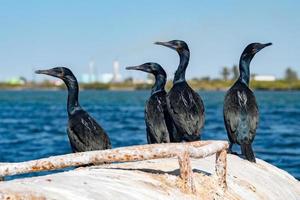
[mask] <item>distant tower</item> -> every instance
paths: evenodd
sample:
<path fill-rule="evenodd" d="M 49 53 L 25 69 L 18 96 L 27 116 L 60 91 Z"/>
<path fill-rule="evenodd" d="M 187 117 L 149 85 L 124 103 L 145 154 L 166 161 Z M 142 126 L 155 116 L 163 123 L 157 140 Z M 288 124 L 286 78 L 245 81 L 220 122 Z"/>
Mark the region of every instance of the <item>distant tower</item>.
<path fill-rule="evenodd" d="M 96 78 L 94 70 L 95 69 L 94 65 L 95 67 L 95 63 L 92 59 L 89 63 L 89 82 L 91 83 L 96 81 Z"/>
<path fill-rule="evenodd" d="M 113 63 L 113 77 L 112 82 L 121 82 L 122 77 L 120 73 L 120 70 L 119 63 L 116 59 Z"/>
<path fill-rule="evenodd" d="M 33 68 L 32 69 L 32 83 L 35 83 L 36 81 L 36 75 L 35 70 L 37 69 Z"/>

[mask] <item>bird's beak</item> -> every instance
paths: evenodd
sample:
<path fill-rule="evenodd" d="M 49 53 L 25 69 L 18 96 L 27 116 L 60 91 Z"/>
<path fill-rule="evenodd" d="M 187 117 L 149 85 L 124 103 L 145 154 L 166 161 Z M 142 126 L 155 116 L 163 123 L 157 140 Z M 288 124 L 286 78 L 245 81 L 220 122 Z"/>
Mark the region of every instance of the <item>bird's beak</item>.
<path fill-rule="evenodd" d="M 142 69 L 140 65 L 138 66 L 131 66 L 125 68 L 128 70 L 141 70 Z"/>
<path fill-rule="evenodd" d="M 38 74 L 43 74 L 52 76 L 56 77 L 60 77 L 59 78 L 61 77 L 57 74 L 57 72 L 52 69 L 47 69 L 49 70 L 36 70 L 35 73 Z"/>
<path fill-rule="evenodd" d="M 263 49 L 264 48 L 268 46 L 271 46 L 273 44 L 271 43 L 267 43 L 265 44 L 261 44 L 258 48 L 254 49 L 254 53 L 256 53 Z"/>
<path fill-rule="evenodd" d="M 176 49 L 176 46 L 175 46 L 168 42 L 160 42 L 158 41 L 153 44 L 160 45 L 171 48 L 172 49 Z"/>
<path fill-rule="evenodd" d="M 38 74 L 43 74 L 50 75 L 51 71 L 52 70 L 36 70 L 35 73 Z"/>
<path fill-rule="evenodd" d="M 273 43 L 265 43 L 267 44 L 263 44 L 263 48 L 269 46 L 273 45 L 271 44 Z"/>
<path fill-rule="evenodd" d="M 151 70 L 147 65 L 143 64 L 142 65 L 134 66 L 130 66 L 125 68 L 128 70 L 138 70 L 146 72 L 151 73 Z"/>

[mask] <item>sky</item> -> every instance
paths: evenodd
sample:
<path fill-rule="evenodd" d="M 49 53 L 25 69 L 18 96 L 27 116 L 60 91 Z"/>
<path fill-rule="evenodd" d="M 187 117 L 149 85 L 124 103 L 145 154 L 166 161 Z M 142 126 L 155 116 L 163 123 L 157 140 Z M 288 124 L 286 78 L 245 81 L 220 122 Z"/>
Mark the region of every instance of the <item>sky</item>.
<path fill-rule="evenodd" d="M 141 64 L 145 62 L 158 62 L 164 67 L 170 77 L 172 77 L 178 65 L 179 57 L 175 51 L 161 46 L 153 45 L 154 41 L 167 41 L 175 39 L 185 40 L 189 46 L 191 53 L 190 62 L 186 74 L 187 78 L 202 77 L 206 76 L 219 77 L 222 67 L 238 64 L 240 55 L 247 44 L 254 42 L 272 42 L 273 46 L 265 48 L 256 55 L 251 64 L 251 73 L 266 75 L 273 75 L 279 78 L 283 77 L 284 72 L 287 67 L 293 67 L 300 75 L 300 1 L 294 0 L 279 1 L 275 0 L 257 0 L 251 1 L 229 0 L 225 1 L 199 0 L 111 0 L 107 1 L 91 0 L 51 0 L 46 1 L 34 0 L 0 0 L 0 81 L 7 80 L 13 77 L 23 76 L 29 79 L 42 79 L 46 77 L 33 76 L 34 69 L 42 69 L 60 66 L 69 67 L 80 80 L 81 75 L 88 72 L 89 61 L 94 60 L 97 73 L 112 73 L 112 62 L 118 59 L 123 77 L 132 76 L 136 78 L 146 77 L 145 73 L 133 71 L 125 71 L 125 66 Z"/>

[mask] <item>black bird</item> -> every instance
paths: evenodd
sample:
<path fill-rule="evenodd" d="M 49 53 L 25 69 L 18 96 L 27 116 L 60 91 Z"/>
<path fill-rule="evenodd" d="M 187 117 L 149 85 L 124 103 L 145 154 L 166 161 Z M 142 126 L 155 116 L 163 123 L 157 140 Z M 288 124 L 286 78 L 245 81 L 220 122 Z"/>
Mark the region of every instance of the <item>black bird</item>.
<path fill-rule="evenodd" d="M 166 98 L 166 94 L 165 87 L 167 76 L 164 70 L 159 64 L 155 63 L 145 63 L 138 66 L 126 67 L 126 69 L 131 70 L 138 70 L 153 74 L 155 77 L 155 83 L 152 88 L 151 95 L 149 99 L 146 104 L 145 111 L 145 119 L 147 134 L 147 140 L 149 144 L 156 143 L 168 143 L 173 141 L 173 137 L 176 133 L 176 130 L 167 109 Z"/>
<path fill-rule="evenodd" d="M 173 40 L 168 42 L 157 42 L 154 44 L 162 45 L 170 48 L 177 51 L 180 58 L 180 62 L 177 70 L 174 77 L 173 84 L 172 88 L 167 95 L 167 102 L 168 110 L 175 124 L 177 130 L 180 135 L 176 140 L 179 142 L 182 141 L 195 141 L 200 139 L 201 129 L 203 128 L 205 119 L 204 112 L 204 105 L 202 100 L 200 96 L 190 87 L 186 81 L 185 76 L 186 69 L 189 61 L 190 53 L 188 46 L 184 41 L 178 40 Z"/>
<path fill-rule="evenodd" d="M 256 162 L 254 153 L 252 149 L 252 143 L 256 134 L 256 131 L 259 119 L 259 113 L 257 104 L 256 99 L 253 93 L 249 87 L 250 73 L 250 68 L 249 70 L 250 63 L 255 54 L 265 47 L 271 45 L 271 43 L 264 44 L 256 43 L 252 43 L 247 46 L 243 52 L 240 58 L 239 67 L 240 75 L 238 79 L 231 88 L 230 88 L 225 97 L 223 115 L 224 113 L 224 120 L 230 144 L 229 148 L 229 152 L 232 152 L 232 148 L 233 144 L 239 144 L 241 147 L 241 151 L 244 156 L 248 160 L 252 162 Z"/>
<path fill-rule="evenodd" d="M 110 149 L 112 145 L 108 136 L 99 124 L 79 105 L 78 96 L 79 89 L 77 81 L 71 70 L 67 68 L 63 67 L 58 67 L 47 70 L 37 70 L 36 73 L 39 74 L 44 74 L 59 78 L 63 80 L 67 87 L 68 91 L 68 100 L 67 105 L 68 119 L 69 117 L 67 131 L 72 150 L 74 152 L 81 152 L 88 151 Z"/>

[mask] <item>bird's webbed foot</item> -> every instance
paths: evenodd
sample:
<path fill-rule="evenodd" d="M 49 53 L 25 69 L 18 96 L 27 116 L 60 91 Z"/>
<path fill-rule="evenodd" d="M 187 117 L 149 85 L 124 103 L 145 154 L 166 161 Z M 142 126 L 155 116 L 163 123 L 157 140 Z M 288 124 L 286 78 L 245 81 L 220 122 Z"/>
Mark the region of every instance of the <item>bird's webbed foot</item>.
<path fill-rule="evenodd" d="M 228 154 L 238 155 L 238 153 L 233 151 L 232 152 L 233 143 L 230 142 L 229 145 L 229 147 L 227 151 Z"/>
<path fill-rule="evenodd" d="M 240 155 L 236 152 L 231 151 L 227 151 L 227 153 L 235 155 L 238 155 L 236 156 Z"/>

